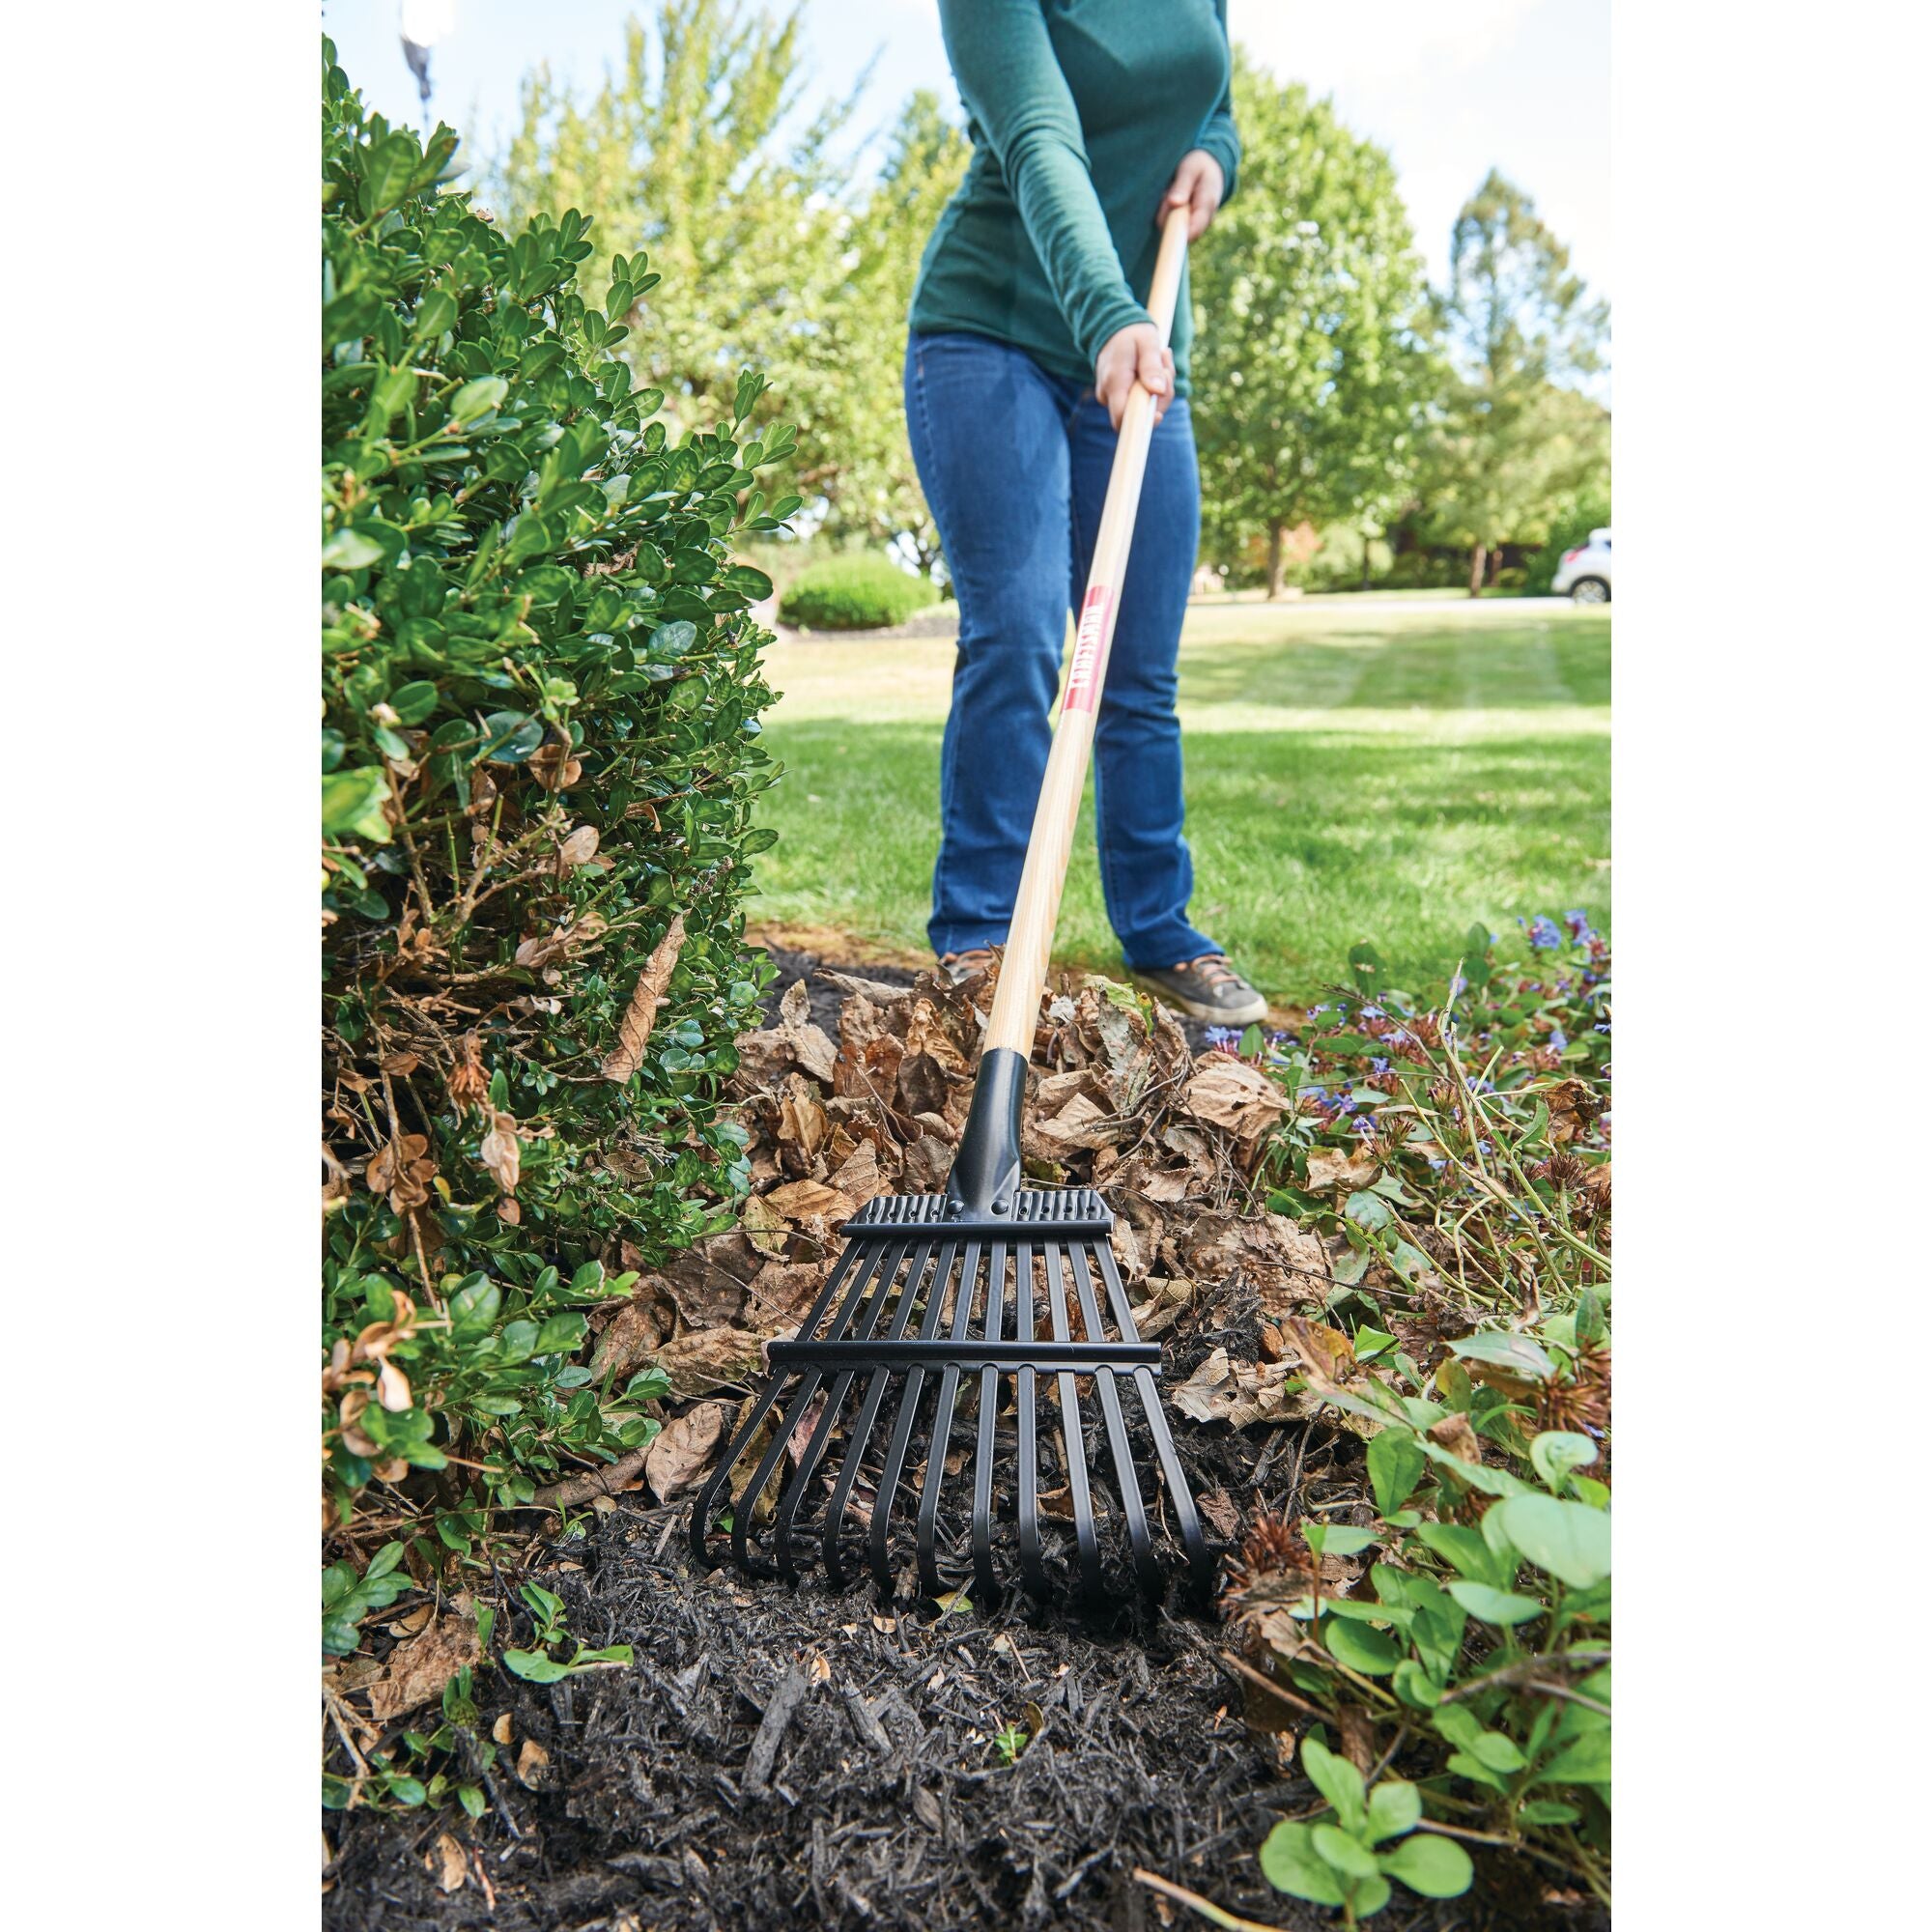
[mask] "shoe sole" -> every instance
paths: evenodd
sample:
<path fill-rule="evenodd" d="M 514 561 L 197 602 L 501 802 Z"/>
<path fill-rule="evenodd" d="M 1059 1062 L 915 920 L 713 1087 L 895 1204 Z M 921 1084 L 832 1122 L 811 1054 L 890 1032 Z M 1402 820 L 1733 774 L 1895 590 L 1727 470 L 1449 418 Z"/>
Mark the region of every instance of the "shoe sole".
<path fill-rule="evenodd" d="M 1248 1005 L 1232 1009 L 1188 1000 L 1157 982 L 1139 979 L 1136 982 L 1170 1006 L 1206 1024 L 1242 1026 L 1266 1020 L 1269 1010 L 1265 999 L 1259 995 Z"/>

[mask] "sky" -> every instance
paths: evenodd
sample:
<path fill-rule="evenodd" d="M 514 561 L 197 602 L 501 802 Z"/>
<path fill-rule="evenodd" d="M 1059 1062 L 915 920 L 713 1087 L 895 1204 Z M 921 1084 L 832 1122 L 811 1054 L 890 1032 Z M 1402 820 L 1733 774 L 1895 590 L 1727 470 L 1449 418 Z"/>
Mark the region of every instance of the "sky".
<path fill-rule="evenodd" d="M 1613 293 L 1610 150 L 1610 0 L 1378 0 L 1371 7 L 1327 0 L 1230 0 L 1231 35 L 1274 73 L 1332 97 L 1343 121 L 1392 153 L 1419 244 L 1436 281 L 1445 277 L 1450 230 L 1459 208 L 1492 164 L 1526 190 L 1598 295 Z M 621 54 L 623 22 L 639 0 L 406 0 L 412 7 L 450 15 L 454 25 L 432 52 L 433 110 L 486 154 L 503 143 L 514 124 L 520 77 L 545 59 L 557 78 L 589 89 Z M 956 109 L 933 0 L 805 0 L 808 55 L 822 95 L 846 93 L 868 58 L 877 62 L 858 121 L 869 134 L 881 130 L 912 89 L 929 86 Z M 396 24 L 403 0 L 323 0 L 323 20 L 354 83 L 391 120 L 419 119 L 416 85 L 402 57 Z"/>

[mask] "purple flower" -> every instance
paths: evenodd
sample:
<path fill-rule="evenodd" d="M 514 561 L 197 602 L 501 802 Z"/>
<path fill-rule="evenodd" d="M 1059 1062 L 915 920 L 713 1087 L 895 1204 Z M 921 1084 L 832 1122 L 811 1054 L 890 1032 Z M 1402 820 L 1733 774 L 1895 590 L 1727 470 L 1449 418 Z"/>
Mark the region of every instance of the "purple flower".
<path fill-rule="evenodd" d="M 1240 1037 L 1240 1029 L 1208 1026 L 1205 1031 L 1204 1037 L 1209 1046 L 1220 1050 L 1234 1051 Z"/>
<path fill-rule="evenodd" d="M 1374 1116 L 1363 1114 L 1354 1121 L 1354 1130 L 1358 1135 L 1369 1136 L 1375 1131 L 1376 1124 Z"/>
<path fill-rule="evenodd" d="M 1526 927 L 1531 947 L 1537 950 L 1553 950 L 1562 946 L 1564 942 L 1564 936 L 1560 928 L 1547 915 L 1538 915 Z"/>
<path fill-rule="evenodd" d="M 1551 1031 L 1548 1038 L 1548 1044 L 1553 1050 L 1560 1053 L 1566 1049 L 1569 1043 L 1566 1036 L 1559 1027 Z"/>
<path fill-rule="evenodd" d="M 1377 1073 L 1385 1073 L 1389 1069 L 1390 1062 L 1386 1057 L 1372 1057 L 1371 1062 L 1372 1070 Z"/>
<path fill-rule="evenodd" d="M 1371 1005 L 1364 1005 L 1358 1010 L 1358 1017 L 1365 1018 L 1380 1018 L 1385 1016 L 1383 1009 L 1378 1007 Z"/>

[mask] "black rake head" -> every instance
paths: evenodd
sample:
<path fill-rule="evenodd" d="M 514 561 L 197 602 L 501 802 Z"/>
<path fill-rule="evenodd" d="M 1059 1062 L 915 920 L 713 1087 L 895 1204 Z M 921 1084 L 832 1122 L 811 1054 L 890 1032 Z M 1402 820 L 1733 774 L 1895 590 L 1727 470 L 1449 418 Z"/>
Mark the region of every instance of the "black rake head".
<path fill-rule="evenodd" d="M 1114 1217 L 1094 1189 L 1007 1189 L 992 1210 L 972 1211 L 954 1195 L 878 1196 L 846 1225 L 847 1245 L 795 1339 L 770 1345 L 771 1373 L 692 1510 L 691 1540 L 700 1564 L 716 1562 L 721 1539 L 747 1575 L 798 1581 L 813 1543 L 830 1587 L 847 1588 L 862 1563 L 888 1599 L 899 1571 L 893 1531 L 917 1495 L 912 1533 L 921 1594 L 933 1599 L 964 1586 L 981 1605 L 997 1600 L 1014 1552 L 1021 1585 L 1037 1599 L 1054 1595 L 1061 1575 L 1078 1599 L 1100 1601 L 1114 1593 L 1121 1524 L 1134 1578 L 1151 1598 L 1161 1595 L 1177 1537 L 1194 1594 L 1205 1600 L 1216 1567 L 1177 1457 L 1157 1388 L 1161 1348 L 1139 1339 L 1109 1240 Z M 970 1511 L 946 1493 L 953 1477 L 970 1486 Z M 1158 1475 L 1151 1507 L 1143 1471 Z"/>

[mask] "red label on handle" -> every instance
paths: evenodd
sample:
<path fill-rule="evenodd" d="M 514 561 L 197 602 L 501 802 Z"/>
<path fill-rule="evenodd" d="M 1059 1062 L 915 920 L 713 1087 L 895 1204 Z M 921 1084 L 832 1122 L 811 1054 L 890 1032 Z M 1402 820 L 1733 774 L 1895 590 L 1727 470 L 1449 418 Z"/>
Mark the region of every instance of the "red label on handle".
<path fill-rule="evenodd" d="M 1094 675 L 1105 630 L 1111 593 L 1105 585 L 1093 585 L 1087 591 L 1077 630 L 1072 664 L 1063 707 L 1063 711 L 1094 710 L 1100 687 Z"/>

